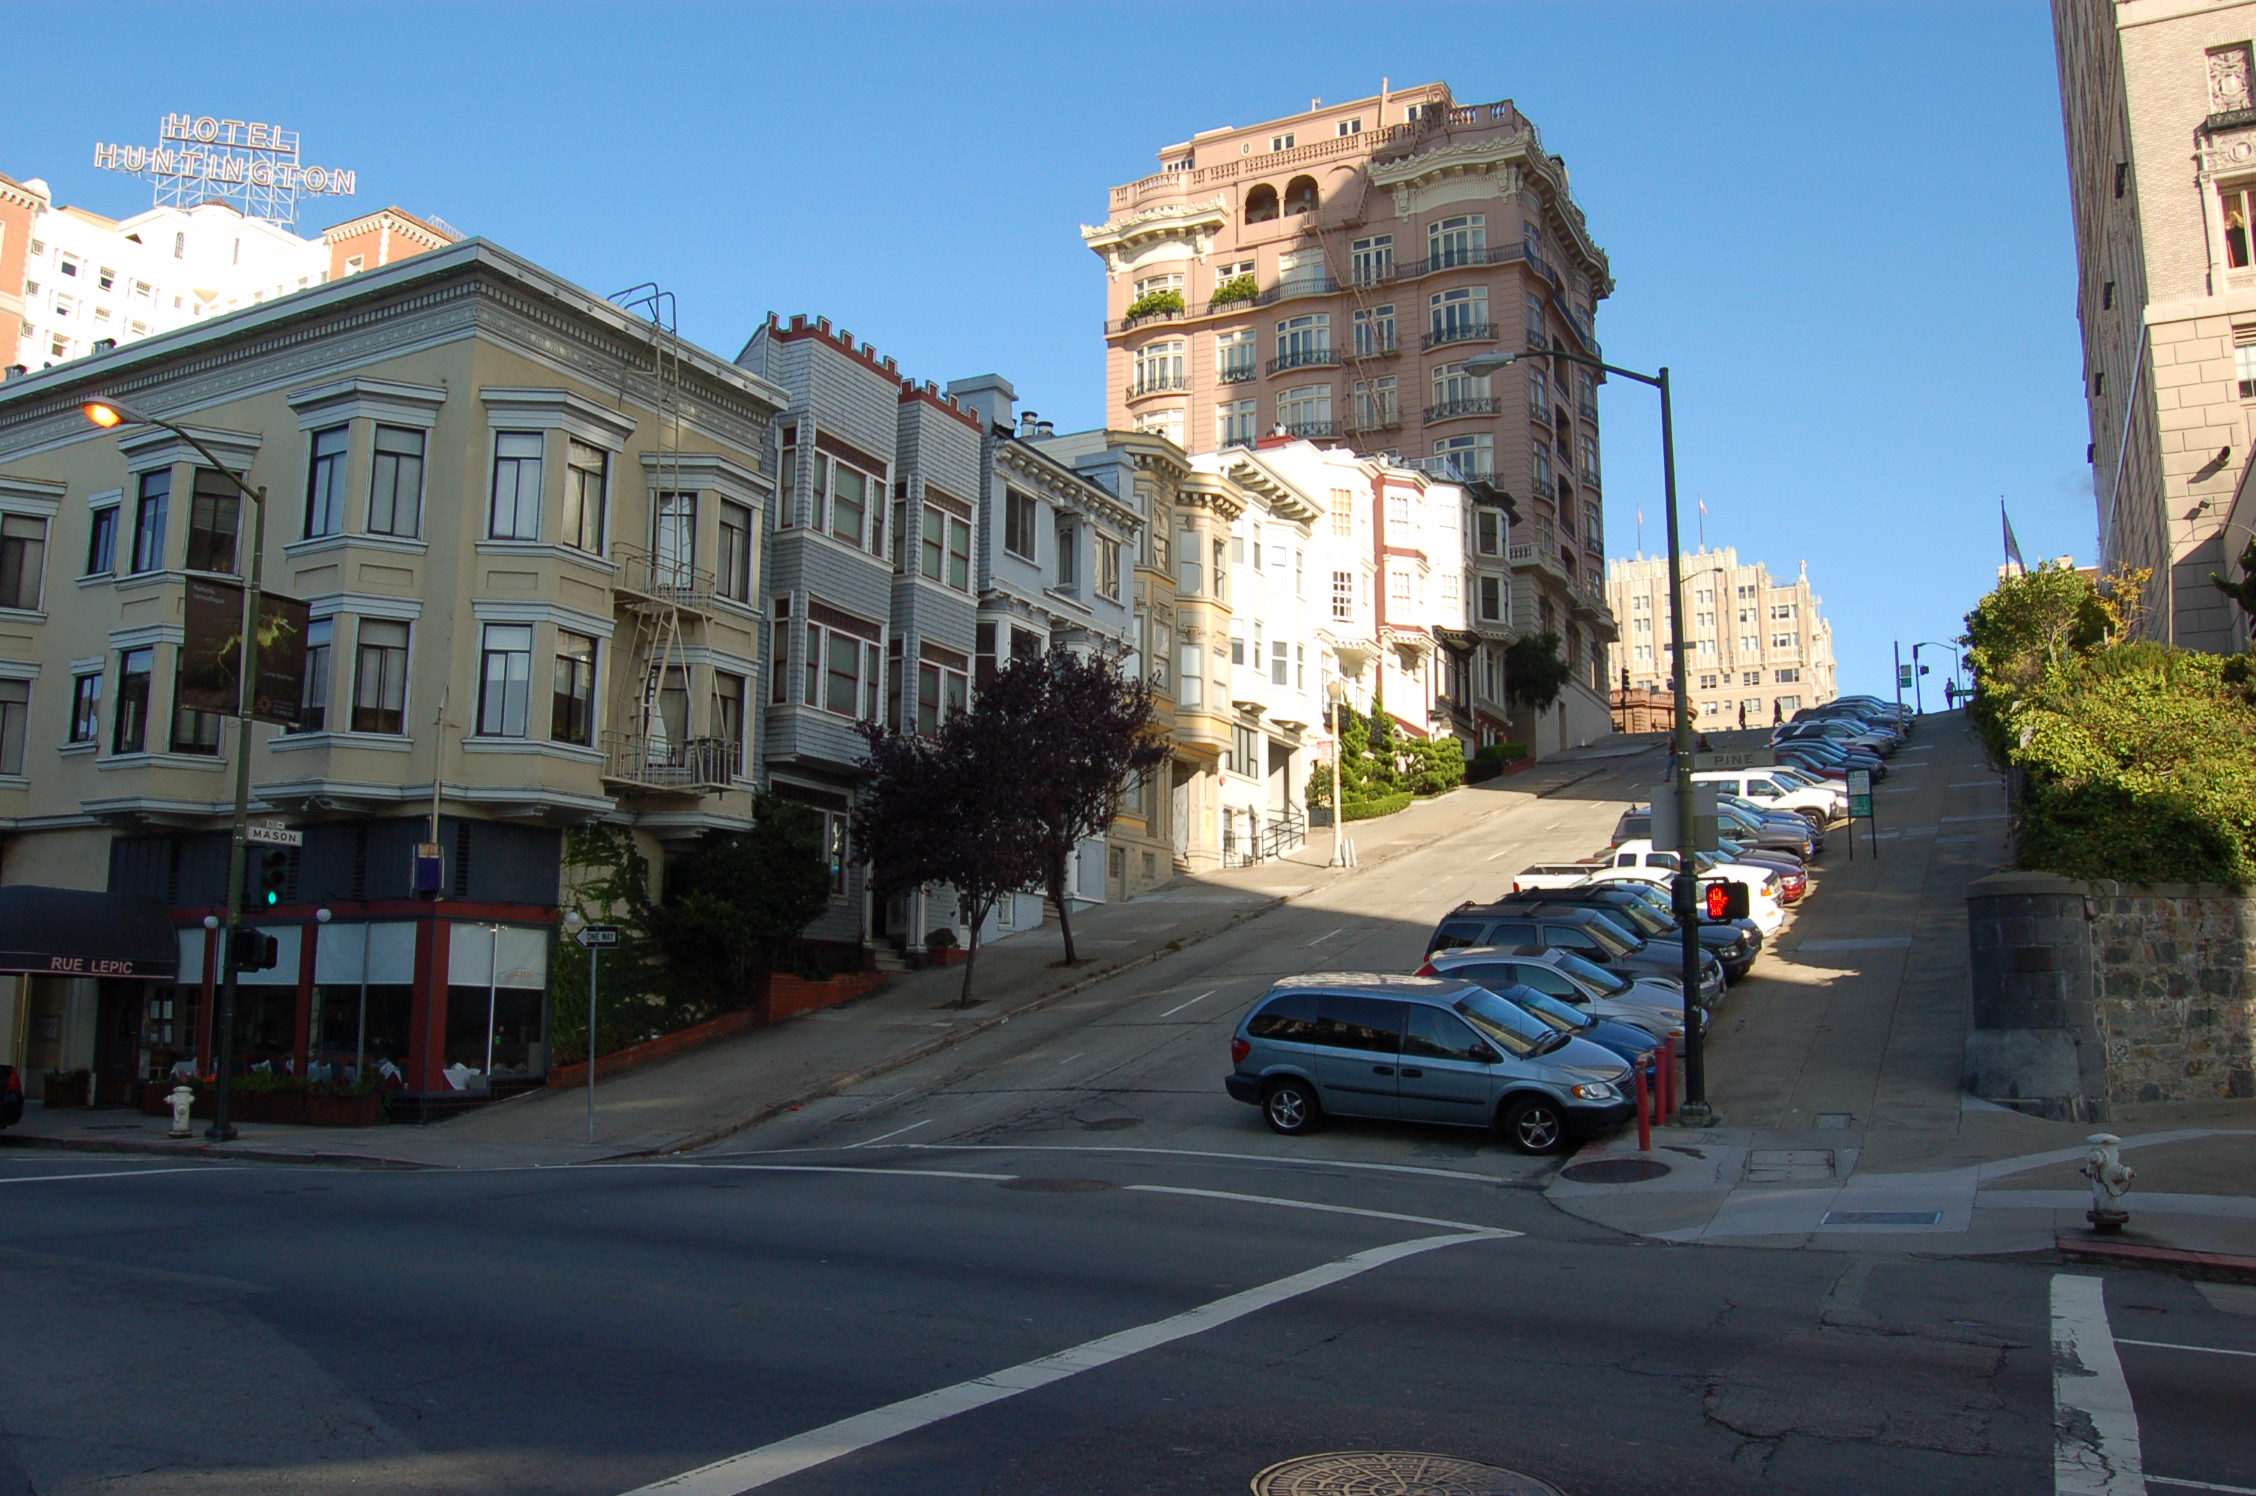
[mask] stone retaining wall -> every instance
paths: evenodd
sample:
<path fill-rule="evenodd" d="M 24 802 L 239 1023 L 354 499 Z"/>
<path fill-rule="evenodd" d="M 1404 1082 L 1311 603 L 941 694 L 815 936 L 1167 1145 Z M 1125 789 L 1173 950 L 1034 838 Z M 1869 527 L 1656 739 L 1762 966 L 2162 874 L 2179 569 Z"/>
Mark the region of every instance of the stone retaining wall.
<path fill-rule="evenodd" d="M 2049 874 L 2009 872 L 1977 880 L 1967 886 L 1972 968 L 1972 1026 L 1966 1054 L 1966 1085 L 1974 1094 L 2046 1117 L 2106 1121 L 2113 1107 L 2130 1103 L 2248 1097 L 2256 1091 L 2256 898 L 2219 886 L 2086 884 Z"/>

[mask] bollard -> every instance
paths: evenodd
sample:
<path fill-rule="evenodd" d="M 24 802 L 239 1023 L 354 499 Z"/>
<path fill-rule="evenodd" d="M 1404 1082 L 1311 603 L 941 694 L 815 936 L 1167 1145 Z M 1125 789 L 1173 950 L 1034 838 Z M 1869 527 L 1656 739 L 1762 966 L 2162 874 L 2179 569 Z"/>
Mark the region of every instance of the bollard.
<path fill-rule="evenodd" d="M 2118 1150 L 2122 1139 L 2117 1135 L 2102 1133 L 2088 1136 L 2090 1151 L 2079 1171 L 2091 1181 L 2092 1205 L 2086 1215 L 2095 1232 L 2105 1234 L 2119 1233 L 2129 1220 L 2129 1212 L 2120 1202 L 2135 1177 L 2135 1171 L 2120 1161 Z"/>
<path fill-rule="evenodd" d="M 1673 1119 L 1676 1113 L 1676 1051 L 1674 1038 L 1663 1038 L 1658 1055 L 1659 1082 L 1662 1095 L 1661 1118 L 1664 1123 Z"/>
<path fill-rule="evenodd" d="M 1651 1121 L 1648 1105 L 1648 1091 L 1644 1065 L 1633 1063 L 1635 1103 L 1638 1130 L 1639 1152 L 1651 1151 Z"/>

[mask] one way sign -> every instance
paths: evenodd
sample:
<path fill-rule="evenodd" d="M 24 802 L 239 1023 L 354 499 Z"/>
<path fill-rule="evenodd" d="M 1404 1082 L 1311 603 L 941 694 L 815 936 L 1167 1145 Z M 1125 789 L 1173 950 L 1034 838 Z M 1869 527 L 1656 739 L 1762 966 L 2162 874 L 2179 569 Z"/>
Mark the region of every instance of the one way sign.
<path fill-rule="evenodd" d="M 615 926 L 589 925 L 578 932 L 574 938 L 584 948 L 591 949 L 617 947 L 621 940 L 621 930 Z"/>

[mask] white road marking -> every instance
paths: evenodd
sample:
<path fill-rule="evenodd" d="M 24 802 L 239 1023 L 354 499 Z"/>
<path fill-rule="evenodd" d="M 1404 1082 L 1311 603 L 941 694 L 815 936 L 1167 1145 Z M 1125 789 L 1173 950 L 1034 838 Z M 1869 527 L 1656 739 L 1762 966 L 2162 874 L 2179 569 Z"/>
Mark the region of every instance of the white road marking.
<path fill-rule="evenodd" d="M 2117 1356 L 2105 1306 L 2103 1279 L 2086 1275 L 2056 1274 L 2051 1281 L 2051 1328 L 2054 1394 L 2054 1489 L 2057 1496 L 2145 1496 L 2139 1428 L 2128 1385 Z"/>
<path fill-rule="evenodd" d="M 1077 1052 L 1064 1058 L 1058 1062 L 1058 1066 L 1062 1068 L 1065 1065 L 1080 1057 L 1085 1052 Z"/>
<path fill-rule="evenodd" d="M 1308 946 L 1314 946 L 1332 938 L 1344 932 L 1344 927 L 1337 927 L 1305 943 Z"/>
<path fill-rule="evenodd" d="M 2256 1351 L 2252 1351 L 2193 1345 L 2189 1345 L 2116 1337 L 2117 1344 L 2174 1350 L 2256 1358 Z"/>
<path fill-rule="evenodd" d="M 2148 1475 L 2143 1477 L 2148 1485 L 2160 1485 L 2198 1490 L 2228 1493 L 2232 1496 L 2256 1496 L 2256 1488 Z"/>
<path fill-rule="evenodd" d="M 1980 781 L 1953 782 L 1947 787 L 1952 788 L 1985 787 L 2002 787 L 2003 780 L 1986 780 Z"/>
<path fill-rule="evenodd" d="M 727 1169 L 743 1171 L 802 1172 L 860 1175 L 875 1175 L 994 1181 L 1007 1181 L 1019 1177 L 1011 1174 L 850 1166 L 712 1163 L 657 1163 L 648 1167 L 679 1169 Z"/>
<path fill-rule="evenodd" d="M 1319 1158 L 1304 1158 L 1209 1151 L 1114 1145 L 929 1144 L 911 1143 L 895 1145 L 902 1148 L 956 1151 L 1047 1151 L 1129 1153 L 1177 1157 L 1205 1158 L 1266 1164 L 1385 1172 L 1454 1179 L 1495 1186 L 1506 1177 L 1469 1171 Z"/>
<path fill-rule="evenodd" d="M 1172 1016 L 1219 992 L 1222 989 L 1212 989 L 1162 1013 L 1161 1018 Z"/>
<path fill-rule="evenodd" d="M 1181 1187 L 1150 1185 L 1127 1185 L 1126 1190 L 1226 1200 L 1435 1226 L 1464 1231 L 1486 1231 L 1494 1229 L 1470 1223 L 1285 1198 Z M 1514 1231 L 1495 1230 L 1497 1235 L 1516 1236 L 1524 1234 Z"/>
<path fill-rule="evenodd" d="M 243 1166 L 188 1166 L 39 1176 L 25 1176 L 0 1179 L 0 1184 L 17 1184 L 92 1179 L 105 1179 L 177 1174 L 202 1174 L 240 1170 Z"/>
<path fill-rule="evenodd" d="M 2004 813 L 1990 813 L 1990 814 L 1947 816 L 1941 818 L 1943 823 L 1959 823 L 2008 819 Z"/>
<path fill-rule="evenodd" d="M 1059 1352 L 865 1412 L 637 1489 L 627 1496 L 736 1496 L 915 1430 L 1206 1331 L 1390 1263 L 1457 1244 L 1499 1239 L 1506 1233 L 1480 1230 L 1410 1240 L 1370 1249 L 1208 1303 L 1172 1317 L 1105 1336 Z"/>
<path fill-rule="evenodd" d="M 920 1128 L 930 1125 L 932 1119 L 927 1118 L 866 1140 L 861 1143 L 849 1146 L 858 1148 L 871 1146 Z"/>

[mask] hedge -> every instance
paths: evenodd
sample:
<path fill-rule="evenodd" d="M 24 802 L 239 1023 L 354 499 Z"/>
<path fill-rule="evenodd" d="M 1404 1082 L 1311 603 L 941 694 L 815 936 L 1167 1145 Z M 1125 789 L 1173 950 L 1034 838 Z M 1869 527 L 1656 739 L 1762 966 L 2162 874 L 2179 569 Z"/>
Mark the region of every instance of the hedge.
<path fill-rule="evenodd" d="M 1405 809 L 1415 798 L 1413 792 L 1404 791 L 1364 801 L 1345 804 L 1341 819 L 1349 822 L 1370 819 L 1393 814 Z"/>

